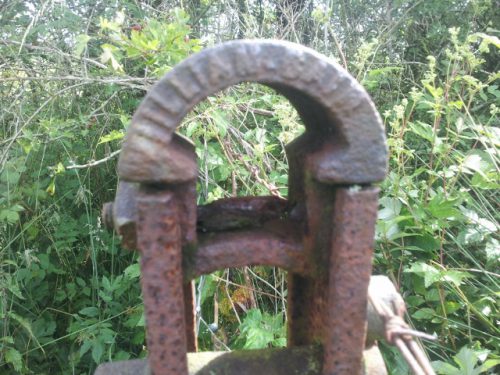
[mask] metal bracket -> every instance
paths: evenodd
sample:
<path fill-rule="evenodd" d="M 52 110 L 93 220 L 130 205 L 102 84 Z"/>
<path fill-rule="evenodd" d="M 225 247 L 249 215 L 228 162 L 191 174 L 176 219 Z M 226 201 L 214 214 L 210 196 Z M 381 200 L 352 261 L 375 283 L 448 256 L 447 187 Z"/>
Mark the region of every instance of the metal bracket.
<path fill-rule="evenodd" d="M 378 201 L 378 189 L 370 185 L 385 178 L 387 152 L 380 118 L 366 92 L 351 76 L 338 65 L 312 50 L 286 42 L 262 41 L 235 41 L 205 50 L 180 63 L 152 88 L 132 119 L 119 162 L 120 183 L 115 203 L 104 208 L 104 221 L 112 226 L 123 236 L 124 246 L 141 251 L 142 284 L 146 313 L 149 370 L 158 375 L 188 375 L 188 351 L 196 351 L 192 278 L 222 268 L 249 265 L 275 265 L 289 271 L 288 298 L 288 349 L 276 355 L 292 359 L 297 351 L 304 350 L 311 360 L 317 358 L 314 374 L 360 374 L 368 368 L 363 363 L 366 336 L 367 290 L 371 272 L 372 248 Z M 192 144 L 173 132 L 186 114 L 201 100 L 227 87 L 245 81 L 262 83 L 275 89 L 290 100 L 306 124 L 306 132 L 286 147 L 289 164 L 289 195 L 287 200 L 270 197 L 250 197 L 225 199 L 202 207 L 196 207 L 196 156 Z M 259 372 L 290 374 L 283 365 L 282 371 L 266 372 L 262 367 L 266 362 L 249 356 L 262 365 Z M 242 372 L 224 372 L 223 356 L 217 358 L 221 374 Z"/>

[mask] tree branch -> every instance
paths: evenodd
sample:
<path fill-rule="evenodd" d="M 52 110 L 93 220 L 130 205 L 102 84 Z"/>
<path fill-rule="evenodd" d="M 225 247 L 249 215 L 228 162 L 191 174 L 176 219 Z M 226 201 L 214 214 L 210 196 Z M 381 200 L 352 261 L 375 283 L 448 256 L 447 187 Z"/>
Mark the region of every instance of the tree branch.
<path fill-rule="evenodd" d="M 113 152 L 106 157 L 102 159 L 98 160 L 93 160 L 87 163 L 88 164 L 78 165 L 75 164 L 68 166 L 64 168 L 68 170 L 77 169 L 83 169 L 93 167 L 104 163 L 110 160 L 120 153 L 122 149 L 120 149 Z"/>

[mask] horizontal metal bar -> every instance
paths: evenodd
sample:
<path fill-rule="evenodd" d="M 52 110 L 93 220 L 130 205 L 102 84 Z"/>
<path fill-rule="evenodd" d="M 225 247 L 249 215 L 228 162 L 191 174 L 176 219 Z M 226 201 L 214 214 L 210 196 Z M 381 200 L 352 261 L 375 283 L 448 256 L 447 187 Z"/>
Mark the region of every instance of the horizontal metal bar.
<path fill-rule="evenodd" d="M 280 221 L 259 229 L 247 230 L 239 230 L 216 233 L 198 233 L 198 246 L 193 255 L 189 256 L 185 250 L 184 273 L 185 279 L 189 280 L 201 275 L 210 273 L 220 269 L 256 265 L 266 265 L 277 266 L 296 273 L 305 274 L 307 267 L 301 239 L 298 235 L 300 232 L 293 223 L 288 223 Z"/>
<path fill-rule="evenodd" d="M 188 359 L 189 375 L 253 375 L 257 374 L 274 375 L 320 375 L 322 368 L 322 349 L 317 346 L 302 347 L 225 352 L 204 352 L 187 354 Z M 132 360 L 101 364 L 94 375 L 150 375 L 147 360 Z M 387 375 L 383 360 L 377 346 L 373 346 L 363 352 L 363 375 Z"/>

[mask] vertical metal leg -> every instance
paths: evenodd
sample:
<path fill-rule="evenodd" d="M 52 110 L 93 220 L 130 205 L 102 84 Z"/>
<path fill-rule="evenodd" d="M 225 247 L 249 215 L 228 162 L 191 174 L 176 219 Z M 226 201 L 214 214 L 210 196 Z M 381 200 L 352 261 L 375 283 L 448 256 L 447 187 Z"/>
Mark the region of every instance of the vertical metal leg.
<path fill-rule="evenodd" d="M 195 289 L 194 281 L 184 284 L 184 294 L 185 316 L 187 347 L 187 352 L 197 352 L 196 320 L 195 301 L 194 287 Z"/>
<path fill-rule="evenodd" d="M 185 314 L 184 306 L 182 263 L 181 234 L 179 225 L 177 204 L 173 193 L 169 191 L 150 191 L 141 193 L 137 202 L 138 217 L 137 230 L 138 247 L 141 252 L 141 263 L 142 285 L 147 325 L 147 341 L 149 352 L 149 364 L 154 375 L 183 375 L 187 373 Z"/>
<path fill-rule="evenodd" d="M 378 189 L 372 188 L 357 190 L 346 188 L 337 189 L 334 209 L 333 226 L 334 224 L 332 243 L 333 249 L 330 261 L 330 280 L 328 291 L 327 323 L 325 329 L 329 333 L 324 343 L 324 360 L 323 375 L 347 375 L 360 374 L 362 369 L 363 348 L 365 344 L 366 330 L 366 306 L 368 285 L 370 280 L 374 230 L 377 215 Z"/>
<path fill-rule="evenodd" d="M 326 326 L 329 279 L 329 262 L 331 249 L 332 221 L 336 190 L 334 186 L 323 184 L 309 178 L 303 165 L 304 159 L 298 151 L 304 146 L 299 143 L 287 148 L 287 154 L 290 166 L 289 198 L 297 213 L 299 221 L 303 223 L 304 234 L 302 239 L 308 272 L 305 276 L 289 273 L 288 282 L 288 347 L 323 343 L 327 334 Z"/>

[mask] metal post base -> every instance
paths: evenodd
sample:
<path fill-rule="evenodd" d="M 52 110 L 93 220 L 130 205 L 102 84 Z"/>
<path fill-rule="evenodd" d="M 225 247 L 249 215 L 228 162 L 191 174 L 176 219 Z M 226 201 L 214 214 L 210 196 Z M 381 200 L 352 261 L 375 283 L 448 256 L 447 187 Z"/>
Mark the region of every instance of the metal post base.
<path fill-rule="evenodd" d="M 189 375 L 253 375 L 257 374 L 274 375 L 282 374 L 297 375 L 321 375 L 323 358 L 321 348 L 316 346 L 307 346 L 282 349 L 271 349 L 225 352 L 203 352 L 187 354 Z M 151 375 L 147 361 L 147 359 L 139 360 L 122 361 L 113 363 L 106 363 L 99 366 L 95 375 Z M 371 348 L 363 350 L 363 358 L 362 375 L 388 375 L 380 351 L 374 344 Z"/>

